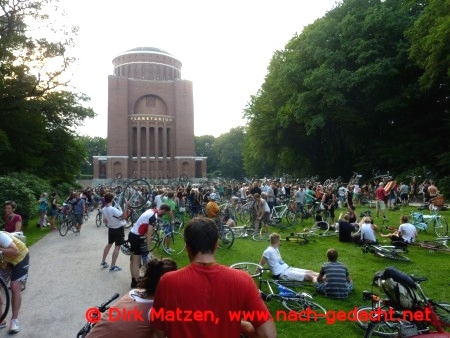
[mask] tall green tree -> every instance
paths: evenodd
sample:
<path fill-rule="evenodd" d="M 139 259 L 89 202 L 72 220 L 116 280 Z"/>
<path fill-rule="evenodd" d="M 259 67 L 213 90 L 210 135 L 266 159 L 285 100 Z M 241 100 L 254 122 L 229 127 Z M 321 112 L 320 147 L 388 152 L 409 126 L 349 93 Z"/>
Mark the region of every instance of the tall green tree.
<path fill-rule="evenodd" d="M 61 82 L 62 75 L 76 59 L 69 55 L 69 49 L 73 46 L 77 31 L 76 27 L 59 26 L 46 14 L 45 7 L 57 1 L 44 0 L 40 1 L 22 0 L 24 1 L 0 0 L 0 153 L 3 159 L 0 174 L 4 174 L 13 171 L 25 171 L 50 179 L 54 184 L 73 180 L 80 170 L 80 165 L 85 157 L 85 152 L 77 139 L 74 131 L 84 120 L 95 116 L 93 110 L 84 106 L 90 99 L 86 95 L 67 91 L 68 82 Z M 50 41 L 45 37 L 50 35 L 45 30 L 39 37 L 37 27 L 51 27 L 55 41 Z M 32 26 L 34 35 L 29 34 Z"/>
<path fill-rule="evenodd" d="M 85 175 L 93 175 L 93 156 L 107 156 L 107 141 L 105 138 L 97 137 L 83 136 L 79 138 L 81 143 L 82 143 L 83 147 L 86 151 L 86 158 L 84 159 L 84 163 L 80 172 Z"/>
<path fill-rule="evenodd" d="M 245 136 L 244 127 L 232 128 L 228 133 L 223 134 L 218 137 L 213 144 L 213 150 L 218 160 L 218 167 L 223 177 L 238 179 L 243 178 L 245 174 L 243 162 L 243 147 Z"/>
<path fill-rule="evenodd" d="M 262 87 L 250 101 L 245 111 L 248 125 L 244 151 L 245 166 L 251 175 L 261 173 L 261 168 L 268 168 L 275 172 L 289 172 L 298 176 L 303 175 L 318 174 L 323 177 L 340 175 L 346 177 L 354 170 L 370 173 L 372 169 L 387 170 L 399 173 L 408 168 L 418 167 L 422 163 L 431 163 L 449 147 L 435 135 L 445 135 L 450 131 L 446 119 L 446 110 L 435 90 L 419 91 L 419 79 L 423 72 L 419 66 L 409 58 L 410 43 L 405 34 L 423 14 L 424 9 L 423 2 L 417 0 L 395 1 L 344 0 L 286 44 L 284 50 L 275 52 L 268 68 L 268 73 Z"/>
<path fill-rule="evenodd" d="M 196 136 L 195 138 L 196 156 L 207 157 L 207 173 L 211 173 L 221 169 L 218 166 L 218 160 L 213 148 L 213 145 L 215 141 L 215 137 L 211 135 L 205 135 L 201 136 Z"/>

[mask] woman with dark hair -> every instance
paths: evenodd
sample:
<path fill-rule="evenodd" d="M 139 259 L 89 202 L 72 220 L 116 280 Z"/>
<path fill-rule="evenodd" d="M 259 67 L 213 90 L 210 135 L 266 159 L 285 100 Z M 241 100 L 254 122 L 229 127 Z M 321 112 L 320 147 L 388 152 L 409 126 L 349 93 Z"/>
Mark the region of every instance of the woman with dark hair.
<path fill-rule="evenodd" d="M 57 203 L 57 197 L 58 197 L 57 193 L 53 193 L 51 196 L 50 207 L 50 225 L 52 230 L 56 230 L 56 219 L 57 213 L 59 206 Z"/>
<path fill-rule="evenodd" d="M 169 258 L 158 259 L 154 258 L 147 262 L 145 274 L 138 285 L 138 289 L 133 289 L 112 305 L 110 309 L 117 309 L 117 311 L 107 311 L 86 337 L 89 338 L 120 338 L 124 337 L 143 338 L 151 337 L 153 331 L 150 327 L 149 318 L 149 312 L 153 306 L 153 300 L 156 288 L 162 275 L 167 272 L 177 270 L 177 266 L 176 262 Z M 123 316 L 122 313 L 127 313 L 130 317 Z"/>
<path fill-rule="evenodd" d="M 17 205 L 14 201 L 6 201 L 4 204 L 4 214 L 3 219 L 4 227 L 4 231 L 9 232 L 15 232 L 22 231 L 22 219 L 20 215 L 14 213 L 16 209 Z"/>

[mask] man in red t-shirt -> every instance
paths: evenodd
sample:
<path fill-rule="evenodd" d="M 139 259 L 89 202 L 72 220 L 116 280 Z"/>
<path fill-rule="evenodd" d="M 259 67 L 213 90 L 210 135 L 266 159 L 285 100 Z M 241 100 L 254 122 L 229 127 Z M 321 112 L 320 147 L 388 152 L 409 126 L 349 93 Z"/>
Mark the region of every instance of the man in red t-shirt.
<path fill-rule="evenodd" d="M 384 189 L 384 184 L 385 183 L 381 182 L 375 192 L 376 202 L 376 211 L 377 217 L 379 217 L 379 213 L 381 209 L 381 211 L 384 219 L 386 217 L 385 212 L 386 206 L 384 200 L 387 195 Z"/>
<path fill-rule="evenodd" d="M 177 271 L 167 273 L 161 278 L 156 291 L 153 308 L 150 315 L 151 325 L 155 332 L 153 338 L 174 337 L 194 338 L 203 337 L 239 337 L 240 333 L 252 333 L 257 337 L 277 337 L 274 323 L 266 306 L 263 301 L 253 280 L 247 273 L 218 264 L 215 260 L 215 253 L 218 243 L 218 233 L 217 228 L 213 220 L 205 218 L 193 218 L 186 227 L 184 232 L 187 251 L 191 264 Z M 239 314 L 243 311 L 254 315 L 254 321 L 241 323 Z"/>

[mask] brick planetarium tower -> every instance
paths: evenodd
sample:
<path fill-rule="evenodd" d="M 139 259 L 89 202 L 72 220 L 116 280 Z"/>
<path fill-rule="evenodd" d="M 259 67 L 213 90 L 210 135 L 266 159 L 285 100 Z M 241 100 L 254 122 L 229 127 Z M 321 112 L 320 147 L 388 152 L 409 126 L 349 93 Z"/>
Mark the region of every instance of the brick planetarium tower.
<path fill-rule="evenodd" d="M 121 53 L 113 59 L 114 73 L 108 77 L 108 111 L 107 156 L 94 156 L 94 179 L 131 178 L 164 179 L 177 178 L 184 174 L 190 178 L 199 178 L 206 177 L 206 157 L 195 157 L 193 94 L 192 81 L 181 80 L 181 62 L 174 56 L 160 49 L 149 47 L 139 47 Z"/>

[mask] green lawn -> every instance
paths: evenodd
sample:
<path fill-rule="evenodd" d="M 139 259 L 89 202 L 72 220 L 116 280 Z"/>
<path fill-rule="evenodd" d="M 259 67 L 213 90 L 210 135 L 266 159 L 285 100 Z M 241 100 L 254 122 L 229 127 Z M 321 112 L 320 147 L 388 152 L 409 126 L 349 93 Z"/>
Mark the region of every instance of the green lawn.
<path fill-rule="evenodd" d="M 410 263 L 397 262 L 373 256 L 373 254 L 363 254 L 361 248 L 349 243 L 340 243 L 337 237 L 330 237 L 326 238 L 320 238 L 305 245 L 289 242 L 282 242 L 280 249 L 283 258 L 289 265 L 319 271 L 322 263 L 326 261 L 326 249 L 333 247 L 339 251 L 339 261 L 347 265 L 354 282 L 355 290 L 349 299 L 340 301 L 328 299 L 323 296 L 314 294 L 314 289 L 310 287 L 304 288 L 305 292 L 313 293 L 314 300 L 329 310 L 340 310 L 349 311 L 361 305 L 371 304 L 362 300 L 362 290 L 371 290 L 371 284 L 374 273 L 391 265 L 410 274 L 422 275 L 428 277 L 429 281 L 423 282 L 422 286 L 428 295 L 439 301 L 450 301 L 450 289 L 448 285 L 450 281 L 450 253 L 440 252 L 431 253 L 417 246 L 412 246 L 407 256 L 411 259 Z M 276 322 L 279 337 L 356 337 L 362 337 L 365 333 L 354 322 L 348 321 L 327 324 L 323 318 L 320 322 Z M 225 265 L 230 265 L 237 262 L 246 261 L 257 263 L 268 243 L 262 242 L 257 242 L 247 239 L 237 239 L 231 249 L 219 249 L 217 253 L 217 261 Z M 401 214 L 409 214 L 417 209 L 413 207 L 407 207 L 403 210 L 387 213 L 390 225 L 398 227 Z M 273 299 L 268 305 L 273 315 L 278 310 L 284 310 L 281 304 Z M 418 240 L 431 239 L 435 238 L 434 234 L 429 231 L 428 233 L 420 233 Z M 188 259 L 184 254 L 183 257 L 175 257 L 180 267 L 188 264 Z M 312 225 L 312 220 L 308 220 L 296 228 L 299 230 Z M 278 231 L 284 239 L 293 229 Z M 449 222 L 448 211 L 440 212 Z M 356 211 L 358 215 L 367 208 L 358 207 Z M 163 255 L 162 251 L 157 250 L 156 255 Z M 381 219 L 375 219 L 376 223 L 381 223 Z M 274 232 L 278 230 L 275 228 L 270 229 Z M 375 214 L 374 208 L 371 214 Z M 339 216 L 339 210 L 335 213 Z M 384 238 L 379 241 L 384 242 Z"/>
<path fill-rule="evenodd" d="M 347 265 L 354 282 L 355 290 L 349 299 L 340 301 L 328 299 L 323 296 L 314 294 L 314 289 L 310 287 L 298 290 L 312 293 L 315 301 L 323 306 L 329 311 L 336 311 L 340 310 L 349 311 L 359 306 L 369 304 L 362 300 L 362 290 L 371 290 L 371 284 L 374 273 L 387 267 L 392 266 L 411 274 L 426 276 L 430 280 L 421 283 L 428 296 L 438 301 L 450 301 L 450 253 L 440 252 L 431 253 L 417 246 L 411 246 L 407 255 L 411 259 L 410 263 L 391 261 L 368 254 L 363 254 L 361 248 L 349 243 L 340 243 L 336 237 L 318 237 L 315 242 L 311 242 L 305 245 L 283 241 L 280 250 L 283 258 L 289 265 L 319 271 L 322 263 L 326 261 L 326 249 L 333 247 L 339 251 L 339 261 Z M 327 337 L 362 337 L 365 333 L 354 322 L 344 321 L 331 324 L 322 319 L 318 322 L 288 322 L 280 321 L 276 322 L 279 337 L 312 337 L 316 338 Z M 257 242 L 247 239 L 237 239 L 231 249 L 219 249 L 217 253 L 217 261 L 225 265 L 230 265 L 237 262 L 247 261 L 257 263 L 269 242 Z M 31 245 L 48 232 L 48 227 L 42 230 L 35 227 L 36 222 L 31 222 L 25 231 L 28 244 Z M 403 210 L 388 213 L 389 225 L 398 226 L 400 215 L 405 214 L 409 215 L 411 211 L 417 211 L 415 207 L 407 207 Z M 279 231 L 275 228 L 270 229 L 274 232 L 279 232 L 284 239 L 290 232 L 312 226 L 312 220 L 307 220 L 295 229 Z M 273 315 L 278 310 L 285 310 L 280 304 L 273 299 L 268 305 Z M 188 261 L 187 255 L 183 254 L 174 258 L 180 267 L 187 265 Z M 419 233 L 419 240 L 432 239 L 436 237 L 429 229 L 428 233 Z M 450 222 L 450 211 L 444 211 L 440 213 Z M 155 255 L 166 256 L 160 248 L 155 251 Z M 358 215 L 367 208 L 358 207 L 356 211 Z M 381 219 L 375 219 L 376 223 L 381 224 Z M 376 209 L 371 209 L 374 216 Z M 382 243 L 386 240 L 379 238 Z M 335 214 L 339 215 L 340 211 Z"/>

